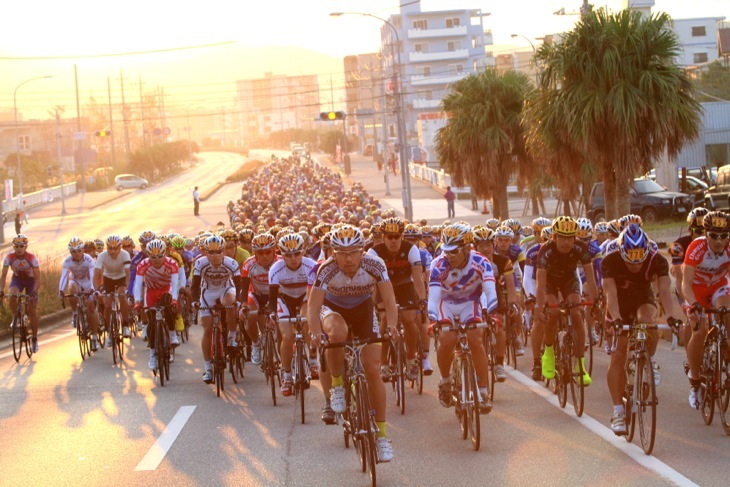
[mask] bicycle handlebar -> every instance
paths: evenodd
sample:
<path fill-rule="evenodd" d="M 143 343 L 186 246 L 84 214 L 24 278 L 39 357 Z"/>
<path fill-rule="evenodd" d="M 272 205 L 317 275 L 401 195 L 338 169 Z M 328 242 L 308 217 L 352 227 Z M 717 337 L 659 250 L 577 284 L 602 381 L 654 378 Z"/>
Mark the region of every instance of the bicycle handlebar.
<path fill-rule="evenodd" d="M 389 339 L 380 337 L 378 338 L 358 339 L 343 341 L 345 342 L 329 343 L 325 344 L 323 348 L 326 349 L 334 348 L 355 347 L 359 347 L 377 343 L 384 343 Z"/>
<path fill-rule="evenodd" d="M 434 325 L 434 330 L 438 332 L 447 331 L 457 331 L 461 329 L 469 330 L 474 329 L 481 329 L 489 327 L 491 324 L 491 322 L 478 322 L 474 323 L 455 325 L 442 325 L 438 323 Z"/>

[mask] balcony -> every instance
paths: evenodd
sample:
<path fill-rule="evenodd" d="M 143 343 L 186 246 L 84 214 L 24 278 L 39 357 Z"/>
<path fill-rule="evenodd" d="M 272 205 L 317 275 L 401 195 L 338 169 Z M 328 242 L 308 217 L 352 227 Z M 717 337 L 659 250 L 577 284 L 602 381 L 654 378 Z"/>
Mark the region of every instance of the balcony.
<path fill-rule="evenodd" d="M 463 36 L 467 34 L 467 26 L 457 26 L 451 28 L 429 29 L 408 29 L 407 34 L 409 39 L 416 39 L 433 38 L 448 37 Z"/>
<path fill-rule="evenodd" d="M 435 76 L 414 75 L 410 77 L 410 84 L 413 86 L 442 85 L 448 84 L 459 80 L 467 76 L 468 73 L 457 73 L 452 74 L 442 74 Z"/>
<path fill-rule="evenodd" d="M 427 52 L 409 52 L 409 62 L 413 63 L 416 62 L 427 62 L 438 61 L 455 60 L 468 59 L 469 55 L 468 49 L 460 49 L 453 51 Z"/>
<path fill-rule="evenodd" d="M 438 109 L 440 106 L 441 100 L 427 99 L 415 99 L 411 102 L 413 102 L 413 109 Z"/>

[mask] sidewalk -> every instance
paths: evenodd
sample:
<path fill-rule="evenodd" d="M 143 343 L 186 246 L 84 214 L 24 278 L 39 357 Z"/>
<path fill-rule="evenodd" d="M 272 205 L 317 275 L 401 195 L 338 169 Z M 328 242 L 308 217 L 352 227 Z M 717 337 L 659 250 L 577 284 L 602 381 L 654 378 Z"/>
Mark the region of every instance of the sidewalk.
<path fill-rule="evenodd" d="M 402 198 L 402 176 L 389 174 L 390 195 L 386 195 L 386 186 L 383 172 L 378 172 L 376 164 L 371 158 L 351 153 L 351 176 L 345 176 L 343 166 L 327 162 L 329 157 L 319 154 L 319 160 L 329 165 L 332 169 L 341 173 L 347 187 L 357 182 L 361 183 L 366 190 L 381 202 L 383 208 L 393 208 L 398 216 L 404 217 Z M 411 197 L 413 204 L 413 212 L 414 220 L 427 219 L 430 225 L 439 224 L 447 218 L 447 204 L 443 196 L 443 190 L 434 188 L 430 184 L 411 177 Z M 472 225 L 483 224 L 488 219 L 493 217 L 492 213 L 486 214 L 472 210 L 470 200 L 455 200 L 456 216 L 451 221 L 463 220 Z M 522 216 L 525 205 L 525 198 L 509 198 L 509 213 L 511 218 L 516 218 L 524 225 L 529 225 L 534 218 L 529 206 L 526 216 Z M 554 217 L 557 205 L 557 200 L 550 198 L 545 198 L 544 202 L 548 214 L 543 216 Z M 479 201 L 480 207 L 484 201 Z"/>

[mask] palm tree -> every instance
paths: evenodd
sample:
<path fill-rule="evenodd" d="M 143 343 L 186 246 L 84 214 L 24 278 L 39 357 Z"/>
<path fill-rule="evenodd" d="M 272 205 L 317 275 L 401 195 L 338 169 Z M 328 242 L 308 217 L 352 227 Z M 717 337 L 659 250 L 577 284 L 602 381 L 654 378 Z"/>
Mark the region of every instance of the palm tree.
<path fill-rule="evenodd" d="M 494 197 L 494 215 L 499 218 L 508 218 L 508 206 L 507 185 L 515 163 L 526 161 L 521 115 L 523 104 L 531 89 L 529 78 L 522 73 L 512 71 L 500 74 L 491 68 L 481 73 L 463 78 L 454 84 L 451 92 L 442 100 L 442 107 L 448 118 L 447 124 L 436 133 L 436 150 L 441 166 L 449 172 L 455 185 L 462 186 L 468 184 L 480 199 L 490 195 Z"/>
<path fill-rule="evenodd" d="M 685 144 L 698 136 L 701 106 L 693 97 L 691 81 L 675 62 L 679 49 L 677 37 L 671 29 L 671 18 L 663 12 L 644 19 L 639 13 L 626 10 L 611 15 L 605 8 L 597 11 L 585 13 L 573 31 L 568 32 L 560 42 L 551 45 L 543 44 L 536 53 L 536 61 L 541 65 L 539 94 L 526 110 L 527 117 L 532 123 L 531 145 L 540 139 L 545 147 L 556 150 L 563 144 L 597 165 L 604 184 L 607 217 L 611 218 L 630 212 L 629 189 L 633 176 L 650 168 L 652 160 L 665 154 L 673 159 Z"/>

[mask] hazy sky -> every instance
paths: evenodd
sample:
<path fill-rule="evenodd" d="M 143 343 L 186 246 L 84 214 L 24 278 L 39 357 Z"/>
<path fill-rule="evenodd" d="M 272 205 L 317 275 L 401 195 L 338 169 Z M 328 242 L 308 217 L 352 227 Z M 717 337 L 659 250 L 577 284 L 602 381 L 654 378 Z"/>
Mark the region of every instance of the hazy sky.
<path fill-rule="evenodd" d="M 231 82 L 251 72 L 273 71 L 284 75 L 289 65 L 298 74 L 326 73 L 325 69 L 337 73 L 337 64 L 344 55 L 378 51 L 380 22 L 375 19 L 355 15 L 332 18 L 327 14 L 333 11 L 368 12 L 385 18 L 398 11 L 398 0 L 210 0 L 206 2 L 182 0 L 127 0 L 123 2 L 105 2 L 97 0 L 23 0 L 3 3 L 3 21 L 0 36 L 0 111 L 12 107 L 14 89 L 20 82 L 36 76 L 53 75 L 53 79 L 35 81 L 23 87 L 18 97 L 26 107 L 27 116 L 44 116 L 39 105 L 52 106 L 50 99 L 73 91 L 73 65 L 77 63 L 82 76 L 82 94 L 92 90 L 97 97 L 106 96 L 106 77 L 115 78 L 122 67 L 132 83 L 141 75 L 148 89 L 158 85 L 173 87 L 208 79 L 208 83 Z M 510 39 L 510 33 L 516 33 L 533 38 L 570 29 L 578 15 L 555 16 L 551 13 L 562 7 L 568 12 L 578 10 L 582 0 L 423 0 L 420 8 L 425 11 L 453 8 L 480 8 L 492 15 L 484 19 L 485 27 L 493 31 L 495 54 L 529 46 L 524 39 Z M 218 58 L 227 48 L 103 58 L 77 58 L 73 57 L 166 49 L 235 40 L 239 52 L 247 46 L 299 46 L 337 59 L 335 64 L 302 67 L 299 58 L 287 59 L 286 50 L 275 59 L 246 59 L 245 55 L 228 61 Z M 730 16 L 730 0 L 655 0 L 655 10 L 665 10 L 676 18 L 708 16 Z M 595 7 L 621 8 L 622 0 L 596 1 Z M 66 57 L 58 60 L 27 59 L 53 56 Z M 34 97 L 44 97 L 44 102 L 29 101 Z M 186 59 L 192 60 L 183 71 Z"/>

